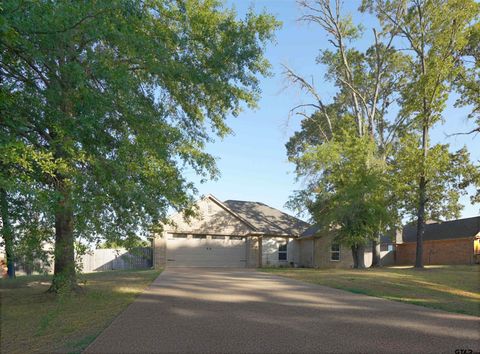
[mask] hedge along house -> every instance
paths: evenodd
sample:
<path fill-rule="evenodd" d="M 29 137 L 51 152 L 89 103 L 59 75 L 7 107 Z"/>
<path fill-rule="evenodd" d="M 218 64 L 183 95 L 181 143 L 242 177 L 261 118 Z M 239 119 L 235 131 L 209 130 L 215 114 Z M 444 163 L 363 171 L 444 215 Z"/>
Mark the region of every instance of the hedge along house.
<path fill-rule="evenodd" d="M 319 226 L 313 225 L 308 229 L 296 240 L 297 244 L 298 260 L 298 266 L 302 267 L 323 268 L 353 268 L 353 258 L 351 248 L 338 244 L 335 240 L 335 236 L 334 231 L 328 232 L 321 232 Z M 382 265 L 392 265 L 395 261 L 395 246 L 393 240 L 386 236 L 381 238 L 381 259 Z M 366 245 L 364 255 L 365 266 L 368 267 L 372 264 L 372 256 L 371 245 Z"/>
<path fill-rule="evenodd" d="M 425 225 L 425 231 L 423 239 L 423 261 L 425 265 L 444 264 L 473 264 L 479 262 L 480 252 L 480 216 L 443 222 L 436 222 Z M 408 225 L 397 235 L 396 254 L 396 263 L 399 265 L 413 265 L 415 261 L 416 243 L 416 225 Z"/>
<path fill-rule="evenodd" d="M 310 225 L 305 222 L 262 203 L 245 201 L 229 200 L 222 202 L 213 196 L 209 195 L 197 202 L 197 216 L 187 221 L 181 213 L 174 214 L 170 219 L 172 225 L 164 225 L 162 234 L 153 236 L 154 259 L 154 267 L 237 267 L 290 266 L 296 263 L 298 254 L 295 241 Z"/>

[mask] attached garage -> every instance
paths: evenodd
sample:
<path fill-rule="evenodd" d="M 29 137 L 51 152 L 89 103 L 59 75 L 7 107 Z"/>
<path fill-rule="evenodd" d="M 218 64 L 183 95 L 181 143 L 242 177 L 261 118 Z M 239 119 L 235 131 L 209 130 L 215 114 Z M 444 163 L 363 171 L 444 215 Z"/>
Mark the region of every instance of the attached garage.
<path fill-rule="evenodd" d="M 227 236 L 190 235 L 192 236 L 173 234 L 167 240 L 167 267 L 230 267 L 241 268 L 246 267 L 246 238 L 236 239 L 231 239 Z"/>
<path fill-rule="evenodd" d="M 222 202 L 213 196 L 209 195 L 196 203 L 197 216 L 186 219 L 181 212 L 171 216 L 168 223 L 162 226 L 163 232 L 155 236 L 153 240 L 155 267 L 232 267 L 239 268 L 272 265 L 287 266 L 295 263 L 296 252 L 295 239 L 310 225 L 298 219 L 262 203 L 246 201 L 230 200 Z"/>

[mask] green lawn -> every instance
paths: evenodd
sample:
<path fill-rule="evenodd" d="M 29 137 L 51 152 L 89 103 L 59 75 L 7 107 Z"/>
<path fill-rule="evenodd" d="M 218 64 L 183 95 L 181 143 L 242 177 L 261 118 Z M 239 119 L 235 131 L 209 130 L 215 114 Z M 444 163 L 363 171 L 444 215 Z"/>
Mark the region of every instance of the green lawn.
<path fill-rule="evenodd" d="M 113 271 L 87 274 L 82 277 L 84 291 L 80 294 L 58 296 L 46 293 L 51 281 L 51 276 L 25 276 L 12 280 L 0 280 L 1 302 L 1 351 L 5 353 L 31 353 L 64 352 L 75 353 L 80 352 L 97 337 L 100 332 L 158 276 L 159 270 L 136 270 L 134 271 Z"/>
<path fill-rule="evenodd" d="M 480 266 L 429 266 L 424 270 L 416 270 L 410 267 L 390 267 L 386 268 L 357 270 L 351 269 L 304 269 L 282 268 L 264 268 L 263 271 L 307 282 L 345 290 L 352 292 L 439 309 L 447 311 L 480 316 Z"/>

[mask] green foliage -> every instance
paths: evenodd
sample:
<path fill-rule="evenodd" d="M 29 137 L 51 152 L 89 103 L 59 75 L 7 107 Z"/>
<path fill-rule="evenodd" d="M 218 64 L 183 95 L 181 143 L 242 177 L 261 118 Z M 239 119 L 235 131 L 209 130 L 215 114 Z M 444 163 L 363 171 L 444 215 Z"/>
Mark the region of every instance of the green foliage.
<path fill-rule="evenodd" d="M 448 144 L 437 144 L 430 148 L 427 157 L 426 179 L 428 180 L 426 191 L 427 200 L 425 214 L 425 218 L 433 220 L 452 219 L 460 217 L 462 206 L 459 202 L 460 197 L 467 194 L 466 187 L 474 182 L 474 178 L 478 173 L 478 167 L 472 164 L 466 147 L 455 152 L 450 152 Z M 420 147 L 420 138 L 416 135 L 410 134 L 402 137 L 399 141 L 399 147 L 392 161 L 393 176 L 392 185 L 395 193 L 403 197 L 397 199 L 399 209 L 413 221 L 415 217 L 419 201 L 417 182 L 422 170 L 422 155 Z"/>
<path fill-rule="evenodd" d="M 205 178 L 215 178 L 218 174 L 214 159 L 204 151 L 205 144 L 217 136 L 221 137 L 230 132 L 224 121 L 229 114 L 238 115 L 243 104 L 254 107 L 260 93 L 258 82 L 259 76 L 268 74 L 268 64 L 263 54 L 265 44 L 272 39 L 273 32 L 279 25 L 271 15 L 249 12 L 244 19 L 238 20 L 233 10 L 222 10 L 220 1 L 212 0 L 163 1 L 49 2 L 12 1 L 4 1 L 0 25 L 1 71 L 0 94 L 0 143 L 1 183 L 8 186 L 12 199 L 27 192 L 40 204 L 40 215 L 53 229 L 53 218 L 61 204 L 70 199 L 73 207 L 75 236 L 84 238 L 135 239 L 137 233 L 164 218 L 169 207 L 180 209 L 189 206 L 196 189 L 184 176 L 186 171 L 192 170 Z"/>
<path fill-rule="evenodd" d="M 477 124 L 477 133 L 480 129 L 480 45 L 480 21 L 468 28 L 469 31 L 467 35 L 467 43 L 460 53 L 461 65 L 458 65 L 458 74 L 454 82 L 455 87 L 459 94 L 459 96 L 456 102 L 456 106 L 471 106 L 472 110 L 468 117 L 475 119 Z M 479 8 L 477 11 L 477 18 L 480 11 Z"/>
<path fill-rule="evenodd" d="M 428 125 L 432 126 L 440 119 L 450 92 L 452 80 L 459 74 L 460 68 L 456 54 L 460 52 L 467 44 L 468 24 L 472 22 L 478 14 L 478 4 L 471 0 L 447 1 L 437 0 L 439 1 L 425 1 L 419 9 L 414 3 L 408 5 L 407 13 L 397 21 L 397 26 L 403 30 L 408 38 L 412 51 L 410 72 L 405 72 L 409 80 L 402 93 L 402 115 L 407 116 L 415 115 L 420 127 L 424 119 L 428 119 Z M 382 13 L 379 9 L 378 14 L 382 20 Z M 426 114 L 423 110 L 426 103 L 427 109 Z"/>
<path fill-rule="evenodd" d="M 293 195 L 288 205 L 300 212 L 308 211 L 314 220 L 325 230 L 335 228 L 339 241 L 349 246 L 362 245 L 377 234 L 399 225 L 404 216 L 413 219 L 424 205 L 426 217 L 437 219 L 458 217 L 461 210 L 459 199 L 469 184 L 479 184 L 479 168 L 471 163 L 466 149 L 450 153 L 448 145 L 441 144 L 430 146 L 429 129 L 443 119 L 442 114 L 450 93 L 455 88 L 464 94 L 456 105 L 472 105 L 474 115 L 478 105 L 478 17 L 480 6 L 471 0 L 394 1 L 364 0 L 359 11 L 370 11 L 379 21 L 382 30 L 374 31 L 375 43 L 363 52 L 355 45 L 363 30 L 354 26 L 348 18 L 340 15 L 340 1 L 320 0 L 300 3 L 308 12 L 301 19 L 321 25 L 333 46 L 332 49 L 322 51 L 316 62 L 326 67 L 325 79 L 333 83 L 338 89 L 331 103 L 327 104 L 322 101 L 322 94 L 291 71 L 287 71 L 289 78 L 315 97 L 318 103 L 312 104 L 317 110 L 312 113 L 300 113 L 304 117 L 300 129 L 287 143 L 287 154 L 291 162 L 295 163 L 297 177 L 304 182 L 304 188 Z M 466 64 L 471 57 L 475 57 L 475 66 Z M 389 112 L 392 102 L 397 109 Z"/>
<path fill-rule="evenodd" d="M 338 241 L 345 245 L 357 248 L 378 237 L 399 220 L 396 209 L 391 207 L 393 198 L 389 182 L 389 169 L 386 158 L 398 125 L 396 120 L 390 122 L 387 118 L 388 110 L 398 86 L 403 83 L 399 74 L 403 65 L 402 54 L 393 50 L 391 36 L 379 36 L 374 32 L 375 42 L 364 51 L 348 46 L 363 36 L 363 29 L 353 24 L 350 17 L 341 15 L 339 1 L 334 6 L 330 0 L 321 0 L 314 2 L 305 2 L 304 6 L 309 12 L 301 18 L 319 25 L 325 30 L 334 49 L 322 51 L 316 61 L 326 67 L 325 79 L 333 83 L 338 90 L 330 104 L 322 102 L 320 93 L 315 92 L 314 96 L 319 102 L 316 112 L 305 114 L 301 129 L 287 143 L 287 153 L 290 161 L 295 163 L 297 177 L 304 181 L 305 188 L 292 196 L 288 205 L 298 211 L 307 210 L 324 231 L 335 229 Z M 303 82 L 294 75 L 290 75 L 294 82 Z M 311 88 L 304 83 L 302 87 L 311 92 Z"/>
<path fill-rule="evenodd" d="M 297 175 L 302 176 L 309 176 L 307 188 L 297 193 L 290 201 L 290 206 L 300 208 L 305 205 L 313 218 L 321 227 L 323 231 L 336 230 L 337 240 L 343 244 L 350 246 L 364 245 L 367 241 L 379 233 L 386 231 L 387 227 L 395 221 L 395 215 L 389 207 L 390 189 L 386 163 L 379 155 L 376 146 L 370 137 L 358 137 L 355 130 L 351 128 L 354 124 L 346 124 L 346 128 L 339 129 L 332 140 L 319 145 L 311 145 L 300 156 L 289 159 L 297 165 Z"/>
<path fill-rule="evenodd" d="M 399 195 L 405 196 L 401 202 L 405 214 L 411 218 L 418 217 L 418 210 L 425 208 L 425 216 L 418 219 L 432 218 L 437 219 L 458 217 L 460 213 L 459 195 L 465 194 L 465 188 L 471 183 L 475 183 L 475 175 L 479 169 L 470 162 L 468 153 L 465 148 L 455 153 L 449 152 L 448 145 L 440 145 L 430 146 L 429 131 L 434 125 L 444 119 L 442 115 L 452 90 L 457 89 L 461 95 L 456 105 L 472 105 L 472 117 L 478 109 L 478 41 L 476 41 L 480 16 L 480 5 L 473 0 L 436 0 L 421 2 L 401 0 L 393 1 L 372 0 L 363 2 L 364 8 L 375 14 L 382 24 L 383 32 L 394 33 L 407 44 L 408 53 L 405 58 L 410 64 L 401 70 L 405 83 L 398 92 L 400 96 L 399 104 L 401 108 L 399 115 L 405 119 L 404 137 L 400 140 L 396 164 L 399 181 Z M 468 57 L 476 58 L 473 66 L 468 63 Z M 414 188 L 413 183 L 418 183 L 420 187 Z"/>

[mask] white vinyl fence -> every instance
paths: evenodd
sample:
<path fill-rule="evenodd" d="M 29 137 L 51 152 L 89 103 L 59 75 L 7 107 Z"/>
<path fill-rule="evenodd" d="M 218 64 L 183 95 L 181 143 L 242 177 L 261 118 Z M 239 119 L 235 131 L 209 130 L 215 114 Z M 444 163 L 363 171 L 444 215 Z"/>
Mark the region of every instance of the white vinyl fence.
<path fill-rule="evenodd" d="M 152 267 L 152 249 L 149 247 L 140 247 L 129 250 L 123 249 L 96 249 L 88 251 L 84 256 L 77 256 L 77 263 L 82 267 L 81 271 L 86 273 L 98 271 L 118 270 L 141 269 L 147 269 Z M 16 260 L 15 265 L 17 275 L 25 275 L 45 273 L 53 273 L 54 265 L 53 255 L 48 256 L 48 264 L 39 259 L 34 260 L 33 264 L 28 262 L 24 259 L 20 259 Z"/>
<path fill-rule="evenodd" d="M 86 273 L 97 271 L 120 270 L 137 269 L 152 268 L 152 249 L 148 247 L 140 247 L 132 249 L 129 251 L 125 249 L 96 249 L 81 257 L 81 261 L 82 271 Z"/>

